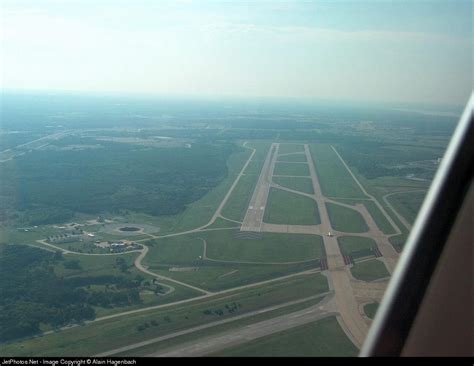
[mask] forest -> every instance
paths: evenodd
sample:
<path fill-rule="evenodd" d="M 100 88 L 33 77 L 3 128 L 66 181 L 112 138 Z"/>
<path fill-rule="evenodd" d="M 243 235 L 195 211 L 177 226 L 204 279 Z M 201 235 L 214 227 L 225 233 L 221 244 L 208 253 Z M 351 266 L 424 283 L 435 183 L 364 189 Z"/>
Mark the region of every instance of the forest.
<path fill-rule="evenodd" d="M 56 328 L 69 324 L 78 323 L 95 318 L 94 306 L 111 307 L 128 305 L 140 303 L 139 288 L 143 280 L 143 277 L 131 278 L 127 276 L 119 276 L 73 277 L 67 278 L 56 276 L 53 266 L 61 264 L 65 267 L 72 265 L 66 261 L 59 252 L 55 253 L 30 246 L 16 245 L 0 245 L 0 325 L 0 342 L 33 335 L 41 332 L 41 325 Z M 110 291 L 89 290 L 90 285 L 108 284 Z"/>
<path fill-rule="evenodd" d="M 38 225 L 62 222 L 69 220 L 75 212 L 94 214 L 127 210 L 146 213 L 152 215 L 172 215 L 183 211 L 187 205 L 200 198 L 227 176 L 227 159 L 238 147 L 234 144 L 224 143 L 202 144 L 196 143 L 189 147 L 157 148 L 128 144 L 101 141 L 102 149 L 66 150 L 42 150 L 3 164 L 2 169 L 3 180 L 0 189 L 0 198 L 3 203 L 0 213 L 0 219 L 4 221 L 13 220 L 25 225 Z M 84 139 L 90 143 L 97 143 L 97 141 Z"/>

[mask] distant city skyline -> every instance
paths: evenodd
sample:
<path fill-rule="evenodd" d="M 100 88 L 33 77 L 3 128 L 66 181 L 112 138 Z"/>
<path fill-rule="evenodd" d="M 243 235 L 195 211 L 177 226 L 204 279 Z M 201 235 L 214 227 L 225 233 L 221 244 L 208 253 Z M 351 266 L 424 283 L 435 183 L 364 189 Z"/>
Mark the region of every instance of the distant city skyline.
<path fill-rule="evenodd" d="M 263 97 L 446 104 L 465 104 L 472 90 L 473 79 L 472 70 L 472 1 L 344 1 L 157 1 L 41 0 L 19 1 L 4 0 L 1 5 L 0 64 L 2 69 L 1 88 L 5 90 L 66 90 L 82 92 L 121 92 L 146 94 L 259 98 Z"/>

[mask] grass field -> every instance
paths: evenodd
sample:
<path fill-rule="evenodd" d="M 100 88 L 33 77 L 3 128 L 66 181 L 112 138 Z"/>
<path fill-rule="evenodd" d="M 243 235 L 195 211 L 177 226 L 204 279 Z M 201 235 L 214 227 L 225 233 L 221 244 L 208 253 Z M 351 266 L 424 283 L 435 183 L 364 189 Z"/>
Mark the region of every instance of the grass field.
<path fill-rule="evenodd" d="M 27 228 L 28 231 L 20 230 L 16 228 L 5 228 L 3 226 L 0 230 L 0 243 L 9 244 L 36 244 L 36 240 L 45 238 L 56 234 L 61 233 L 61 230 L 48 226 L 41 226 L 36 228 Z"/>
<path fill-rule="evenodd" d="M 374 319 L 376 312 L 378 308 L 379 304 L 378 302 L 373 302 L 375 303 L 366 304 L 364 307 L 364 312 L 370 319 Z"/>
<path fill-rule="evenodd" d="M 264 216 L 264 221 L 268 223 L 278 224 L 299 225 L 316 225 L 321 223 L 317 204 L 313 199 L 290 192 L 284 191 L 280 189 L 271 188 Z"/>
<path fill-rule="evenodd" d="M 150 248 L 148 253 L 144 260 L 144 264 L 151 266 L 157 264 L 184 265 L 197 265 L 200 261 L 199 256 L 202 256 L 203 252 L 203 242 L 198 237 L 189 235 L 180 235 L 182 236 L 171 237 L 148 241 L 144 243 Z"/>
<path fill-rule="evenodd" d="M 410 224 L 414 222 L 420 208 L 425 196 L 426 192 L 409 192 L 405 193 L 395 194 L 387 198 L 390 203 L 392 204 L 399 214 L 403 216 Z"/>
<path fill-rule="evenodd" d="M 304 146 L 305 145 L 301 144 L 281 143 L 279 146 L 279 154 L 293 153 L 296 152 L 304 152 Z"/>
<path fill-rule="evenodd" d="M 248 207 L 249 202 L 253 193 L 254 189 L 258 179 L 258 175 L 243 175 L 234 189 L 222 211 L 222 215 L 227 218 L 238 221 L 242 220 Z"/>
<path fill-rule="evenodd" d="M 259 175 L 261 171 L 263 165 L 263 161 L 261 160 L 252 160 L 247 167 L 244 172 L 244 174 L 254 174 Z"/>
<path fill-rule="evenodd" d="M 227 163 L 228 169 L 228 176 L 216 187 L 199 200 L 187 206 L 186 210 L 182 213 L 173 228 L 173 232 L 183 231 L 204 225 L 209 221 L 220 203 L 226 194 L 251 153 L 249 149 L 244 149 L 244 151 L 231 155 Z M 167 230 L 165 226 L 161 225 L 162 231 Z"/>
<path fill-rule="evenodd" d="M 239 224 L 235 222 L 220 218 L 221 217 L 218 217 L 213 224 L 210 225 L 205 228 L 207 229 L 224 228 L 228 228 L 239 227 L 240 224 Z"/>
<path fill-rule="evenodd" d="M 295 190 L 306 193 L 313 194 L 314 192 L 311 178 L 299 177 L 273 177 L 273 182 L 282 186 Z"/>
<path fill-rule="evenodd" d="M 59 356 L 63 355 L 72 356 L 88 356 L 101 352 L 177 331 L 213 321 L 227 318 L 247 312 L 290 301 L 303 298 L 328 291 L 327 279 L 320 274 L 295 277 L 289 280 L 274 283 L 230 294 L 220 295 L 210 299 L 199 299 L 191 304 L 184 304 L 170 308 L 159 309 L 96 322 L 50 334 L 45 336 L 13 343 L 2 346 L 2 356 Z M 237 311 L 231 313 L 227 311 L 225 305 L 232 305 L 237 304 Z M 145 324 L 150 325 L 141 330 L 139 326 Z M 222 315 L 215 314 L 216 309 L 222 311 Z M 204 314 L 206 310 L 212 311 L 210 315 Z M 158 325 L 150 326 L 152 320 Z"/>
<path fill-rule="evenodd" d="M 115 255 L 93 256 L 83 255 L 66 254 L 62 256 L 66 261 L 73 260 L 78 260 L 80 269 L 66 269 L 60 261 L 54 268 L 54 270 L 57 275 L 65 278 L 75 276 L 87 277 L 107 275 L 124 275 L 119 271 L 119 267 L 116 265 L 118 257 L 124 259 L 127 266 L 132 270 L 136 270 L 133 266 L 133 261 L 140 253 L 131 253 L 127 254 Z"/>
<path fill-rule="evenodd" d="M 207 256 L 212 259 L 220 260 L 233 261 L 272 262 L 283 262 L 304 261 L 321 258 L 323 252 L 322 245 L 322 237 L 314 235 L 273 233 L 261 233 L 256 238 L 241 236 L 240 231 L 228 230 L 221 230 L 217 231 L 209 231 L 198 235 L 207 241 Z"/>
<path fill-rule="evenodd" d="M 269 149 L 271 145 L 271 142 L 267 141 L 252 141 L 247 143 L 247 147 L 256 149 L 256 151 L 254 155 L 252 160 L 257 161 L 264 161 L 267 155 Z"/>
<path fill-rule="evenodd" d="M 368 256 L 373 255 L 373 249 L 377 246 L 374 240 L 367 237 L 347 236 L 337 238 L 342 254 L 352 256 L 356 258 L 360 257 L 364 257 Z"/>
<path fill-rule="evenodd" d="M 395 233 L 395 230 L 388 220 L 375 203 L 371 200 L 362 200 L 340 199 L 335 199 L 335 201 L 351 205 L 359 204 L 363 204 L 374 220 L 378 228 L 385 234 L 389 235 Z"/>
<path fill-rule="evenodd" d="M 355 233 L 360 233 L 368 231 L 368 227 L 360 213 L 356 211 L 343 206 L 331 203 L 326 203 L 326 205 L 330 219 L 332 227 L 336 230 L 344 232 Z"/>
<path fill-rule="evenodd" d="M 54 270 L 57 275 L 64 278 L 81 277 L 112 276 L 124 276 L 130 278 L 134 278 L 138 275 L 148 279 L 155 278 L 137 270 L 133 265 L 133 261 L 138 256 L 138 252 L 129 254 L 102 256 L 70 255 L 72 254 L 63 255 L 65 261 L 78 260 L 80 269 L 65 269 L 62 261 L 55 265 Z M 120 306 L 109 308 L 95 307 L 96 315 L 98 317 L 136 309 L 148 306 L 168 303 L 196 296 L 201 294 L 191 289 L 164 280 L 160 280 L 160 283 L 166 286 L 171 286 L 174 290 L 166 295 L 158 296 L 154 294 L 149 294 L 141 293 L 140 296 L 142 303 L 131 306 Z M 127 272 L 122 272 L 117 264 L 118 258 L 123 258 L 128 268 Z"/>
<path fill-rule="evenodd" d="M 282 162 L 307 162 L 307 160 L 305 154 L 301 153 L 302 154 L 287 155 L 279 156 L 277 157 L 277 161 Z"/>
<path fill-rule="evenodd" d="M 345 356 L 356 356 L 358 352 L 357 348 L 353 345 L 339 325 L 335 317 L 330 317 L 318 321 L 254 340 L 239 346 L 227 349 L 209 356 L 240 357 L 301 357 L 334 356 L 344 357 Z"/>
<path fill-rule="evenodd" d="M 386 268 L 383 262 L 378 260 L 374 259 L 366 261 L 357 263 L 351 268 L 352 275 L 357 279 L 365 281 L 371 281 L 387 277 L 390 275 Z"/>
<path fill-rule="evenodd" d="M 390 242 L 398 252 L 401 252 L 404 246 L 407 239 L 407 234 L 401 234 L 399 235 L 390 237 L 389 240 Z"/>
<path fill-rule="evenodd" d="M 319 266 L 318 260 L 302 264 L 286 265 L 251 265 L 213 262 L 204 260 L 199 267 L 192 271 L 170 271 L 160 266 L 150 266 L 151 270 L 158 274 L 178 280 L 211 291 L 218 291 L 267 280 L 314 268 Z"/>
<path fill-rule="evenodd" d="M 322 144 L 312 144 L 310 148 L 317 172 L 323 193 L 326 197 L 353 198 L 367 198 L 357 185 L 334 151 L 331 149 L 330 145 Z"/>
<path fill-rule="evenodd" d="M 279 316 L 304 309 L 321 301 L 323 297 L 319 297 L 319 298 L 307 300 L 300 303 L 282 307 L 278 309 L 268 311 L 255 315 L 232 321 L 180 336 L 142 347 L 129 351 L 128 351 L 114 355 L 118 357 L 137 356 L 142 356 L 149 355 L 158 351 L 163 351 L 200 339 L 214 335 L 218 335 L 225 331 L 234 330 L 244 326 L 252 324 Z"/>
<path fill-rule="evenodd" d="M 303 163 L 285 163 L 277 162 L 275 165 L 274 171 L 274 175 L 293 176 L 309 176 L 309 170 L 307 164 Z"/>

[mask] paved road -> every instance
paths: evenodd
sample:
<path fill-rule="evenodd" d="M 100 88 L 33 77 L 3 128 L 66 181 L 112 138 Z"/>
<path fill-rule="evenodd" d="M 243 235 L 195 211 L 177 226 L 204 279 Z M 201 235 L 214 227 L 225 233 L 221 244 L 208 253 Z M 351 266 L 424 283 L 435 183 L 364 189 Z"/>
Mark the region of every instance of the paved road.
<path fill-rule="evenodd" d="M 397 232 L 400 235 L 401 231 L 397 224 L 394 222 L 390 215 L 386 212 L 384 208 L 373 195 L 369 194 L 365 189 L 351 170 L 340 154 L 338 152 L 332 145 L 331 147 L 345 167 L 351 176 L 362 191 L 365 195 L 372 199 L 373 201 L 393 227 Z"/>
<path fill-rule="evenodd" d="M 265 209 L 267 202 L 274 168 L 278 151 L 278 144 L 274 143 L 273 142 L 268 152 L 257 183 L 252 196 L 240 230 L 243 231 L 254 231 L 259 232 L 261 230 Z"/>
<path fill-rule="evenodd" d="M 295 300 L 281 304 L 257 310 L 223 320 L 215 321 L 183 330 L 174 332 L 163 336 L 157 337 L 125 346 L 117 348 L 98 354 L 92 357 L 104 357 L 109 356 L 139 348 L 164 341 L 170 339 L 220 325 L 258 315 L 266 313 L 275 310 L 301 303 L 314 299 L 326 297 L 330 297 L 331 296 L 327 293 L 312 296 L 297 300 Z"/>
<path fill-rule="evenodd" d="M 335 294 L 336 303 L 342 319 L 345 325 L 344 329 L 346 333 L 356 346 L 360 348 L 368 331 L 368 325 L 360 314 L 358 304 L 351 287 L 351 280 L 348 268 L 345 266 L 343 257 L 339 249 L 339 246 L 336 238 L 325 235 L 323 238 L 324 245 L 327 257 L 328 269 L 328 280 L 330 281 Z M 322 192 L 311 153 L 307 144 L 305 144 L 305 151 L 312 180 L 314 193 L 318 203 L 319 210 L 321 221 L 321 227 L 324 232 L 333 231 L 325 203 L 325 198 Z"/>
<path fill-rule="evenodd" d="M 194 357 L 207 355 L 230 347 L 234 347 L 240 344 L 246 343 L 256 339 L 303 325 L 319 320 L 332 315 L 337 315 L 337 312 L 333 310 L 335 306 L 319 303 L 308 308 L 255 323 L 217 334 L 166 350 L 159 351 L 148 355 L 154 357 Z M 326 303 L 330 301 L 326 300 Z"/>

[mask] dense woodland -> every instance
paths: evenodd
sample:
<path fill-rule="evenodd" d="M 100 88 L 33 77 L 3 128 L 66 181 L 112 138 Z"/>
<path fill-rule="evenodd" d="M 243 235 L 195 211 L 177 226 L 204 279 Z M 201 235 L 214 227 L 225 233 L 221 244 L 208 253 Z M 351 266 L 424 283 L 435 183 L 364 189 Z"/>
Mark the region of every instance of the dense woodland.
<path fill-rule="evenodd" d="M 183 211 L 187 205 L 200 198 L 219 183 L 227 174 L 227 160 L 230 154 L 239 148 L 234 144 L 223 143 L 205 144 L 192 144 L 191 148 L 182 147 L 170 148 L 152 148 L 128 144 L 105 142 L 101 141 L 103 148 L 74 151 L 70 150 L 62 151 L 48 150 L 38 151 L 25 158 L 18 158 L 11 162 L 4 163 L 2 167 L 2 184 L 0 188 L 0 198 L 3 204 L 0 214 L 0 220 L 15 219 L 23 224 L 36 225 L 63 222 L 69 220 L 75 212 L 94 214 L 124 210 L 142 212 L 152 215 L 172 215 Z M 97 140 L 83 139 L 83 143 L 97 143 Z"/>
<path fill-rule="evenodd" d="M 54 253 L 29 246 L 15 245 L 0 245 L 0 325 L 0 342 L 6 341 L 39 333 L 41 324 L 48 325 L 53 328 L 96 318 L 93 306 L 111 307 L 135 304 L 140 303 L 139 288 L 143 281 L 142 277 L 131 278 L 127 275 L 120 276 L 108 275 L 92 277 L 73 277 L 65 278 L 55 275 L 54 267 L 62 264 L 65 268 L 72 266 L 58 253 Z M 91 290 L 91 285 L 106 285 L 110 290 Z M 117 267 L 126 273 L 126 269 L 117 263 Z M 73 267 L 77 269 L 77 263 Z"/>

